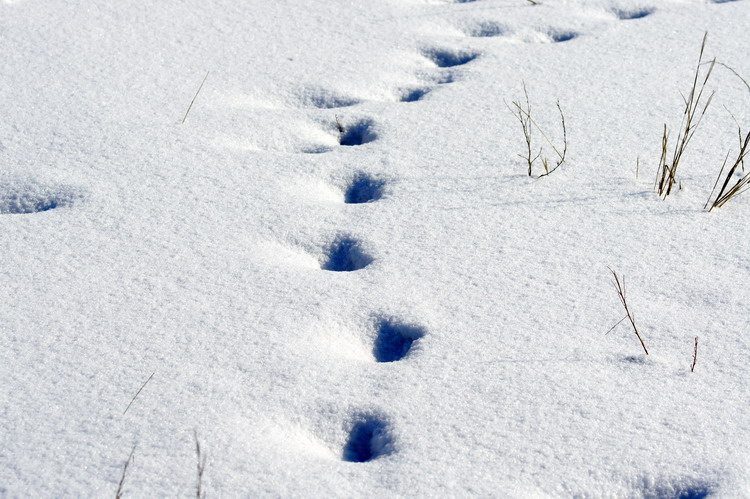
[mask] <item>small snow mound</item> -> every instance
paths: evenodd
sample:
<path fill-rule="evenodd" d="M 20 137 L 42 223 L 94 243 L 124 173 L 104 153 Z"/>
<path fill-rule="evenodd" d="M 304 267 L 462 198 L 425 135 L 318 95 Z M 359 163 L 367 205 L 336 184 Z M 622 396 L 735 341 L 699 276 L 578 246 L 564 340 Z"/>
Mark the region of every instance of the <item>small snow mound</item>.
<path fill-rule="evenodd" d="M 0 181 L 0 214 L 30 214 L 43 212 L 72 205 L 79 196 L 74 189 L 62 186 L 54 187 L 43 185 L 31 180 Z"/>
<path fill-rule="evenodd" d="M 383 417 L 373 414 L 357 414 L 352 419 L 347 442 L 343 450 L 342 457 L 343 461 L 355 463 L 364 463 L 389 454 L 393 451 L 393 440 L 389 430 L 389 425 Z"/>
<path fill-rule="evenodd" d="M 324 260 L 321 266 L 323 270 L 338 272 L 349 272 L 362 269 L 369 265 L 373 260 L 362 248 L 360 242 L 348 236 L 342 236 L 333 241 L 324 252 Z"/>

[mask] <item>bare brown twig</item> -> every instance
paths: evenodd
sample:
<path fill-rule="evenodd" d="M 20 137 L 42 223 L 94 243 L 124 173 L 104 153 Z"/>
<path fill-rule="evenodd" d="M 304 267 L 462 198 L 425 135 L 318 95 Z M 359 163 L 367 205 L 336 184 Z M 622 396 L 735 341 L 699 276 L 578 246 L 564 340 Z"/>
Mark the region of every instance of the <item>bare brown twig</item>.
<path fill-rule="evenodd" d="M 616 272 L 612 269 L 608 267 L 613 276 L 614 280 L 613 283 L 619 298 L 626 312 L 626 317 L 630 322 L 635 334 L 639 340 L 643 348 L 646 355 L 650 355 L 643 340 L 638 330 L 634 320 L 634 316 L 629 307 L 626 297 L 624 283 L 625 285 L 624 276 L 622 279 L 622 283 Z"/>
<path fill-rule="evenodd" d="M 698 349 L 698 338 L 696 335 L 695 339 L 694 348 L 694 352 L 693 361 L 691 367 L 691 372 L 694 372 L 695 366 L 696 366 Z"/>

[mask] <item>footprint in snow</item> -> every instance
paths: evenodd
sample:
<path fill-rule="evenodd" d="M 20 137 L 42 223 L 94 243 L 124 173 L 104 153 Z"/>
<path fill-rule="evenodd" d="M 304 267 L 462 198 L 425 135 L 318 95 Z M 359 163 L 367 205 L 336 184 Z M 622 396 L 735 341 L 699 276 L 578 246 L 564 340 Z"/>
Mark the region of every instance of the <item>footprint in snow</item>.
<path fill-rule="evenodd" d="M 375 321 L 376 334 L 373 347 L 373 353 L 376 361 L 385 363 L 399 361 L 403 359 L 408 355 L 414 344 L 416 342 L 426 334 L 423 328 L 388 318 L 380 318 Z"/>
<path fill-rule="evenodd" d="M 557 43 L 566 42 L 574 39 L 578 37 L 578 33 L 572 31 L 552 29 L 548 30 L 546 34 L 552 42 Z"/>
<path fill-rule="evenodd" d="M 344 202 L 347 204 L 362 204 L 376 201 L 382 198 L 386 181 L 363 172 L 361 172 L 355 174 L 349 182 L 344 192 Z"/>
<path fill-rule="evenodd" d="M 359 146 L 373 141 L 377 139 L 374 122 L 370 119 L 361 119 L 351 123 L 346 123 L 336 116 L 336 125 L 339 135 L 339 144 L 343 146 Z"/>
<path fill-rule="evenodd" d="M 449 68 L 464 65 L 476 59 L 479 55 L 478 53 L 464 50 L 455 50 L 443 48 L 427 48 L 422 51 L 423 56 L 427 58 L 439 68 Z"/>
<path fill-rule="evenodd" d="M 363 250 L 361 242 L 349 236 L 339 236 L 324 248 L 321 269 L 334 272 L 350 272 L 360 270 L 368 266 L 374 259 Z"/>
<path fill-rule="evenodd" d="M 413 87 L 409 88 L 404 88 L 400 89 L 397 93 L 397 97 L 400 102 L 414 102 L 422 100 L 426 95 L 430 93 L 432 89 L 428 87 Z"/>
<path fill-rule="evenodd" d="M 0 180 L 0 214 L 33 214 L 70 206 L 82 196 L 72 188 L 63 186 L 55 187 L 43 185 L 31 180 Z"/>
<path fill-rule="evenodd" d="M 393 452 L 393 440 L 388 422 L 381 416 L 371 413 L 361 413 L 353 416 L 347 423 L 348 438 L 342 453 L 342 460 L 346 462 L 357 463 L 369 462 Z"/>
<path fill-rule="evenodd" d="M 646 17 L 652 14 L 656 9 L 648 7 L 642 7 L 644 8 L 626 9 L 614 9 L 613 12 L 618 19 L 623 20 L 630 20 L 641 19 Z"/>

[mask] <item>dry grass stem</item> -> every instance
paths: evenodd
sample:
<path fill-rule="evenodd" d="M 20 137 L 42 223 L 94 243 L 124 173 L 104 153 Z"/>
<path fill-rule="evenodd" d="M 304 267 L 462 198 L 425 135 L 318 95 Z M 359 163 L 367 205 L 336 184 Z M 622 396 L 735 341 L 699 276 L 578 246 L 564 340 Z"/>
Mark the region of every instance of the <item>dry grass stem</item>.
<path fill-rule="evenodd" d="M 641 344 L 646 355 L 650 355 L 649 354 L 643 339 L 640 334 L 635 323 L 633 314 L 631 311 L 627 302 L 625 291 L 625 284 L 624 277 L 621 279 L 613 269 L 609 268 L 614 278 L 613 283 L 621 303 L 625 309 L 626 317 L 630 322 L 634 332 Z M 616 327 L 622 321 L 622 320 L 614 326 Z"/>
<path fill-rule="evenodd" d="M 155 372 L 153 372 L 149 377 L 143 384 L 133 397 L 123 413 L 124 416 L 137 397 L 141 392 L 149 381 L 152 379 L 155 374 Z"/>
<path fill-rule="evenodd" d="M 121 477 L 118 486 L 116 493 L 116 499 L 121 499 L 125 493 L 124 488 L 126 478 L 128 469 L 130 465 L 134 459 L 134 453 L 137 446 L 134 445 L 129 456 L 124 465 Z"/>
<path fill-rule="evenodd" d="M 198 95 L 203 87 L 204 84 L 209 74 L 209 72 L 207 72 L 202 82 L 192 100 L 188 108 L 182 121 L 183 125 Z"/>
<path fill-rule="evenodd" d="M 194 436 L 196 448 L 197 468 L 196 499 L 204 499 L 206 496 L 205 490 L 203 490 L 203 478 L 206 466 L 207 456 L 202 451 L 199 439 L 198 440 L 197 430 L 194 430 Z"/>
<path fill-rule="evenodd" d="M 696 366 L 698 349 L 698 338 L 696 335 L 694 345 L 694 352 L 693 361 L 691 367 L 691 372 L 694 372 L 695 366 Z"/>
<path fill-rule="evenodd" d="M 344 127 L 341 123 L 338 116 L 339 115 L 335 115 L 335 120 L 337 128 L 339 135 L 339 141 L 340 143 L 345 133 L 345 129 Z"/>

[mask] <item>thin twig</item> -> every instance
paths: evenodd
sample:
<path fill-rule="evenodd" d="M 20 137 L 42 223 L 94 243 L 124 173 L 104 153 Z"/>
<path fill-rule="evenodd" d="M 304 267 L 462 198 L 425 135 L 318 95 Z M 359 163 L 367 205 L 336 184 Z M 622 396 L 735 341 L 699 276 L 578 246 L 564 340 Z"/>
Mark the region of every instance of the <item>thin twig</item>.
<path fill-rule="evenodd" d="M 200 443 L 198 437 L 197 430 L 194 430 L 194 437 L 196 446 L 197 468 L 196 499 L 204 499 L 207 495 L 203 489 L 203 477 L 206 465 L 207 456 L 202 453 Z"/>
<path fill-rule="evenodd" d="M 605 334 L 605 336 L 609 334 L 611 332 L 620 324 L 626 319 L 629 317 L 626 315 L 608 330 Z"/>
<path fill-rule="evenodd" d="M 698 345 L 698 338 L 697 336 L 695 337 L 694 352 L 693 361 L 691 367 L 691 372 L 694 372 L 695 366 L 697 361 Z"/>
<path fill-rule="evenodd" d="M 137 444 L 133 446 L 130 454 L 123 467 L 122 475 L 121 476 L 116 493 L 116 499 L 121 499 L 124 494 L 124 486 L 128 469 L 130 465 L 134 460 L 134 454 Z"/>
<path fill-rule="evenodd" d="M 619 277 L 614 270 L 608 267 L 614 278 L 613 283 L 619 298 L 626 312 L 626 318 L 628 318 L 634 331 L 642 346 L 646 355 L 649 355 L 647 348 L 638 330 L 634 320 L 634 317 L 630 309 L 626 299 L 624 284 L 624 276 L 621 282 Z"/>
<path fill-rule="evenodd" d="M 153 378 L 155 372 L 155 370 L 143 384 L 133 397 L 123 413 L 123 415 L 127 412 L 130 407 L 137 397 L 141 392 L 149 381 Z"/>
<path fill-rule="evenodd" d="M 188 108 L 182 121 L 183 125 L 198 95 L 203 87 L 204 84 L 209 74 L 208 70 L 201 84 L 193 98 Z"/>
<path fill-rule="evenodd" d="M 340 143 L 345 133 L 345 129 L 343 125 L 341 123 L 339 119 L 338 115 L 335 115 L 335 120 L 337 127 L 337 128 L 339 135 L 339 141 Z"/>

